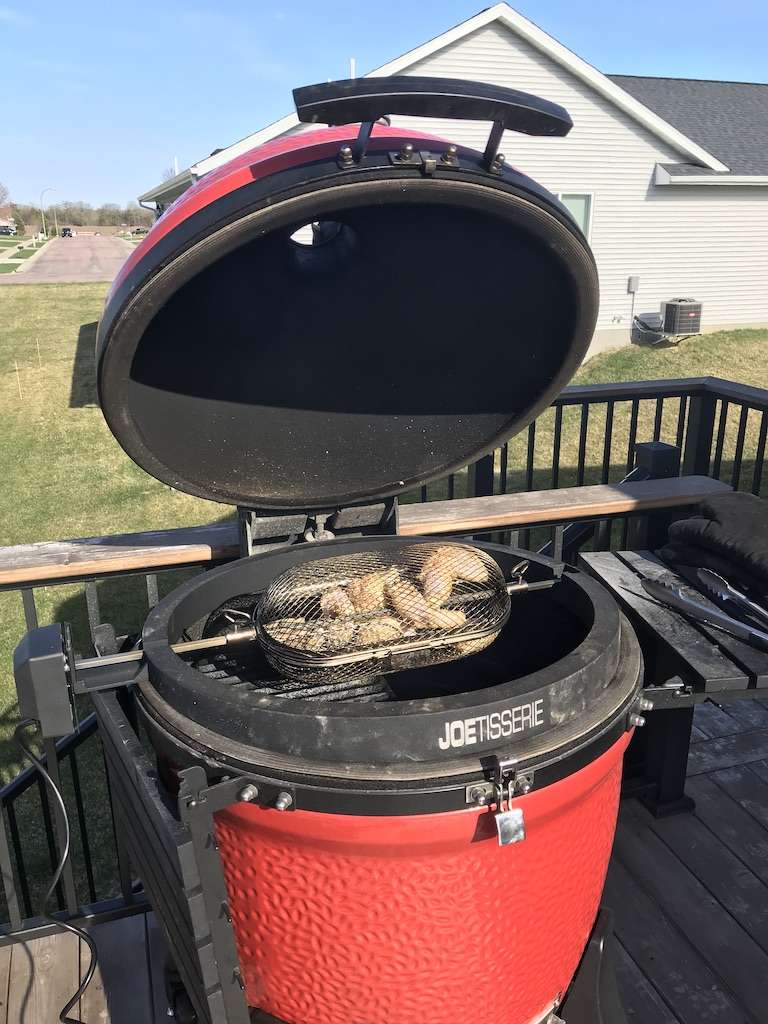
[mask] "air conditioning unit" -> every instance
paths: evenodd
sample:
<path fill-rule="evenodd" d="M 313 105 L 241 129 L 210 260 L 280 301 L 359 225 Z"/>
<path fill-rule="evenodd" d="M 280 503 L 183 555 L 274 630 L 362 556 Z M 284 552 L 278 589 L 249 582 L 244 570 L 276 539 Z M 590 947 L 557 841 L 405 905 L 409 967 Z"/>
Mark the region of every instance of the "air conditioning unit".
<path fill-rule="evenodd" d="M 661 304 L 662 329 L 665 336 L 686 335 L 700 334 L 701 326 L 702 304 L 689 298 L 675 298 Z"/>

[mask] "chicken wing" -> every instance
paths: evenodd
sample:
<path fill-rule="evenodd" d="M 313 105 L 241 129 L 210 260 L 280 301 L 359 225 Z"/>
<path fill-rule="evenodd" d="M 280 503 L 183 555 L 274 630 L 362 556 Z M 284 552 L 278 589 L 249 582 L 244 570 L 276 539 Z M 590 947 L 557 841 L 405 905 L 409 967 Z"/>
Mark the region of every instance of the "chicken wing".
<path fill-rule="evenodd" d="M 445 603 L 452 594 L 454 578 L 451 572 L 440 566 L 436 565 L 422 574 L 422 588 L 425 599 L 430 606 L 436 608 Z"/>
<path fill-rule="evenodd" d="M 369 573 L 351 582 L 347 589 L 347 594 L 350 599 L 355 611 L 362 614 L 383 610 L 386 606 L 386 596 L 385 589 L 388 583 L 392 583 L 399 578 L 399 572 L 394 566 L 389 569 Z"/>
<path fill-rule="evenodd" d="M 350 598 L 344 589 L 340 587 L 334 587 L 323 594 L 320 600 L 321 609 L 324 614 L 332 618 L 341 618 L 353 616 L 355 613 L 355 606 Z"/>
<path fill-rule="evenodd" d="M 367 621 L 360 624 L 357 631 L 357 643 L 362 646 L 374 646 L 398 639 L 405 634 L 405 628 L 399 620 L 391 616 L 382 616 Z"/>
<path fill-rule="evenodd" d="M 431 618 L 433 611 L 420 591 L 413 584 L 399 577 L 394 581 L 385 584 L 386 596 L 400 619 L 414 626 L 424 628 L 430 628 Z"/>
<path fill-rule="evenodd" d="M 438 570 L 451 575 L 453 579 L 476 583 L 486 582 L 489 578 L 489 571 L 481 558 L 467 546 L 461 545 L 447 546 L 439 546 L 427 559 L 420 574 L 420 579 L 424 581 L 426 574 L 434 570 Z"/>
<path fill-rule="evenodd" d="M 307 623 L 302 617 L 278 619 L 264 625 L 267 633 L 275 640 L 286 645 L 302 650 L 318 653 L 326 647 L 326 639 L 322 629 L 316 624 Z"/>

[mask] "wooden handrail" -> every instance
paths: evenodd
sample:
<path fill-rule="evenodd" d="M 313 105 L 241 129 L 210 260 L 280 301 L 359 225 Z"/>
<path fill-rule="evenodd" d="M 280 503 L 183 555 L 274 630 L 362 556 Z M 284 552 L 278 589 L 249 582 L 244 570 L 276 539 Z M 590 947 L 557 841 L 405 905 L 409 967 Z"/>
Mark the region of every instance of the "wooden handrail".
<path fill-rule="evenodd" d="M 612 485 L 596 485 L 433 502 L 404 506 L 400 510 L 400 532 L 404 535 L 459 533 L 595 519 L 627 514 L 641 514 L 657 509 L 694 504 L 715 494 L 730 491 L 729 485 L 708 477 L 689 476 Z"/>
<path fill-rule="evenodd" d="M 462 533 L 567 522 L 649 512 L 655 509 L 691 505 L 705 498 L 731 489 L 725 484 L 707 477 L 690 476 L 625 484 L 588 486 L 403 505 L 400 509 L 400 532 L 405 536 Z M 11 589 L 64 581 L 204 564 L 236 558 L 239 554 L 237 522 L 227 521 L 217 524 L 149 532 L 39 543 L 0 548 L 0 587 Z"/>

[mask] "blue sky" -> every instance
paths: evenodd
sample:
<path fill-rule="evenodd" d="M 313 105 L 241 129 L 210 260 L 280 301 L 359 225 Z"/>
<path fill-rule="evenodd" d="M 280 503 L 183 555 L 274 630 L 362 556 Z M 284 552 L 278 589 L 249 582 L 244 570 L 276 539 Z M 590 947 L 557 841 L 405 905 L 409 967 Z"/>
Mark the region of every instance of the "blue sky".
<path fill-rule="evenodd" d="M 124 203 L 157 182 L 176 155 L 182 167 L 242 137 L 290 111 L 292 86 L 347 76 L 349 56 L 356 56 L 359 75 L 387 61 L 488 6 L 479 0 L 327 0 L 154 0 L 81 2 L 77 0 L 0 0 L 3 88 L 0 104 L 0 177 L 19 201 L 34 201 L 44 186 L 57 188 L 49 198 Z M 768 6 L 764 0 L 580 0 L 535 0 L 515 4 L 522 13 L 605 72 L 768 81 Z"/>

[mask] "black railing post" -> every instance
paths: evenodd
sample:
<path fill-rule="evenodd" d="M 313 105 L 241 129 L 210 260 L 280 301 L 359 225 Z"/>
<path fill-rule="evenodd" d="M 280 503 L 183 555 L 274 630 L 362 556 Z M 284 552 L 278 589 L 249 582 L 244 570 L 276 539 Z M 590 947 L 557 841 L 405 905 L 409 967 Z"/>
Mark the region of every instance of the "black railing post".
<path fill-rule="evenodd" d="M 682 461 L 682 475 L 709 475 L 711 454 L 716 414 L 717 397 L 707 390 L 691 396 L 688 406 L 688 417 L 686 437 Z"/>
<path fill-rule="evenodd" d="M 636 443 L 635 450 L 635 466 L 647 470 L 649 475 L 645 479 L 666 479 L 680 476 L 681 452 L 678 446 L 659 441 Z"/>
<path fill-rule="evenodd" d="M 482 457 L 468 468 L 468 496 L 475 497 L 493 496 L 495 487 L 495 452 Z M 499 540 L 498 536 L 486 535 L 485 540 Z"/>
<path fill-rule="evenodd" d="M 469 494 L 474 497 L 485 496 L 490 496 L 494 494 L 495 480 L 495 456 L 493 453 L 482 457 L 469 468 Z"/>
<path fill-rule="evenodd" d="M 677 446 L 658 441 L 636 443 L 635 450 L 635 468 L 645 471 L 645 479 L 663 479 L 674 478 L 680 475 L 681 452 Z M 630 520 L 627 536 L 627 547 L 631 549 L 657 548 L 663 545 L 666 540 L 668 527 L 673 518 L 680 518 L 679 510 L 671 513 L 667 510 L 661 509 L 639 519 Z"/>

